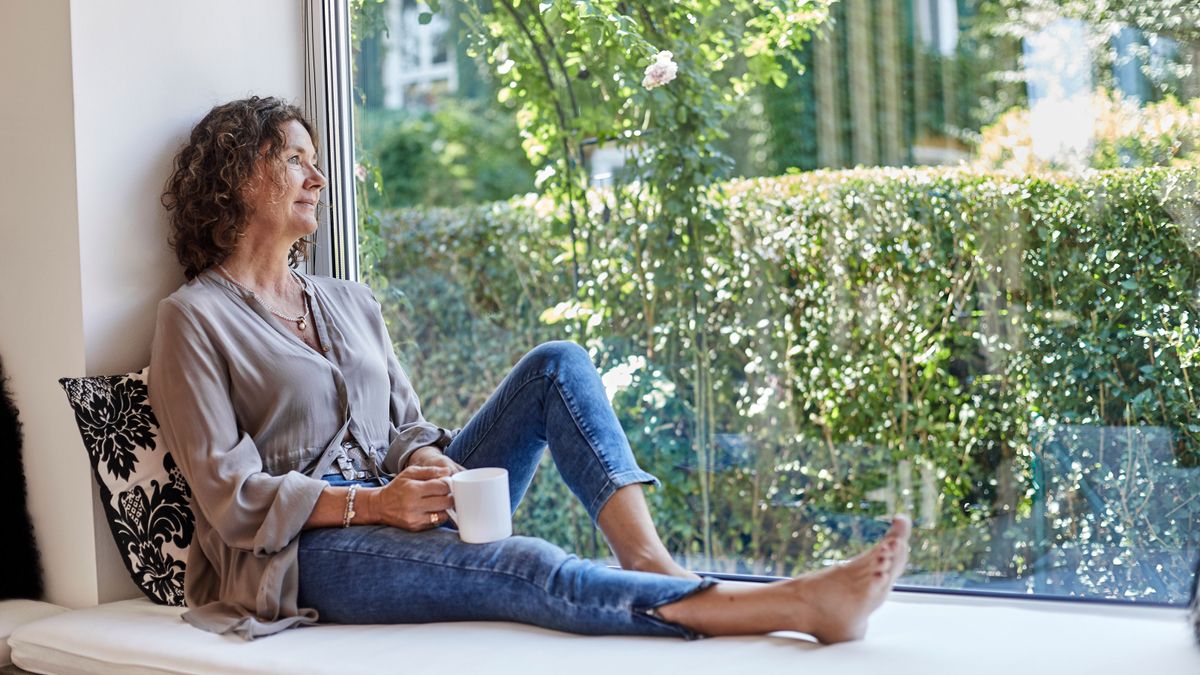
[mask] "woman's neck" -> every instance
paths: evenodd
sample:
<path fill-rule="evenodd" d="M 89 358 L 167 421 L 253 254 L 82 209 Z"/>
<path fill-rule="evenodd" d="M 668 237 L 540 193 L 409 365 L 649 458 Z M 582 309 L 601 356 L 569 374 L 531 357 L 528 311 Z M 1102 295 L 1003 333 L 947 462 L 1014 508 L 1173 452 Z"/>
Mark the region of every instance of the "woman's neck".
<path fill-rule="evenodd" d="M 242 241 L 235 250 L 221 265 L 224 271 L 233 277 L 234 281 L 257 292 L 264 292 L 277 296 L 282 296 L 294 291 L 295 283 L 292 270 L 288 264 L 290 244 L 286 247 L 256 245 L 247 238 Z"/>

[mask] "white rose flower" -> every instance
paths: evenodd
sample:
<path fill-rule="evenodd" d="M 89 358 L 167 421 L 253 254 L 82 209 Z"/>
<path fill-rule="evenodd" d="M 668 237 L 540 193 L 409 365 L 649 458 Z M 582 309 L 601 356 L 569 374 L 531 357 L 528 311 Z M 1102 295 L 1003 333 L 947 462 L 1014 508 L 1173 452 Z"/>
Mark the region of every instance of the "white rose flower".
<path fill-rule="evenodd" d="M 668 83 L 676 77 L 678 66 L 673 61 L 673 54 L 669 51 L 661 51 L 657 53 L 655 62 L 646 68 L 642 84 L 646 89 L 650 90 Z"/>

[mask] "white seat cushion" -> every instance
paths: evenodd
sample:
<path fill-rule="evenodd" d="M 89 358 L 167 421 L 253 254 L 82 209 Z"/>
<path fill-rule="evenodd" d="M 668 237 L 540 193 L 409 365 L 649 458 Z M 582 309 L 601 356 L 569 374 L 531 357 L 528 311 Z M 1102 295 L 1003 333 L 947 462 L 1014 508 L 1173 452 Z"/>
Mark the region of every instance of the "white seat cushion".
<path fill-rule="evenodd" d="M 8 643 L 8 638 L 18 627 L 58 613 L 69 611 L 65 608 L 49 603 L 31 600 L 6 600 L 0 601 L 0 666 L 11 664 L 10 651 Z"/>
<path fill-rule="evenodd" d="M 1194 674 L 1200 671 L 1200 652 L 1193 643 L 1182 610 L 972 598 L 896 593 L 875 616 L 866 641 L 823 648 L 796 634 L 687 641 L 663 638 L 585 637 L 505 623 L 469 623 L 410 625 L 322 626 L 292 630 L 252 642 L 206 633 L 181 621 L 181 609 L 155 605 L 142 598 L 68 612 L 21 627 L 11 638 L 15 664 L 37 673 L 287 673 L 406 672 L 579 675 L 624 673 L 835 673 L 841 675 L 969 672 L 973 674 L 1033 672 Z"/>

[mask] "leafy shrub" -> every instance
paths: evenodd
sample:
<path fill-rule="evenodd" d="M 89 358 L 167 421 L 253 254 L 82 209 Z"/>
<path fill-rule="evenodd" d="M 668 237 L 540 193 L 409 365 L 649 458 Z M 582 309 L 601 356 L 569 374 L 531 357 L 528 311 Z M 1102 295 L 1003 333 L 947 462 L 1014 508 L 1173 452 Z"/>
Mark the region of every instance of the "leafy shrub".
<path fill-rule="evenodd" d="M 382 274 L 390 280 L 384 308 L 431 420 L 463 425 L 520 356 L 539 341 L 564 337 L 585 342 L 613 390 L 613 403 L 643 466 L 664 480 L 664 488 L 647 495 L 669 548 L 697 568 L 788 575 L 854 552 L 884 527 L 879 518 L 894 510 L 909 510 L 918 522 L 912 582 L 1126 598 L 1185 600 L 1200 514 L 1194 467 L 1200 455 L 1200 418 L 1194 381 L 1200 358 L 1197 290 L 1200 286 L 1200 170 L 1144 169 L 1016 177 L 964 169 L 874 169 L 815 173 L 728 183 L 710 191 L 706 207 L 720 214 L 720 226 L 695 278 L 669 268 L 689 264 L 683 256 L 646 259 L 644 243 L 656 229 L 597 193 L 582 241 L 584 292 L 576 297 L 566 263 L 572 246 L 552 203 L 532 197 L 461 209 L 408 209 L 385 214 Z M 604 544 L 553 471 L 542 471 L 518 515 L 518 527 L 588 555 L 604 555 Z M 677 311 L 691 296 L 676 287 L 701 283 L 707 307 Z M 1127 431 L 1120 444 L 1101 437 Z M 696 407 L 700 387 L 711 393 Z"/>
<path fill-rule="evenodd" d="M 410 206 L 444 206 L 482 203 L 504 199 L 533 190 L 533 171 L 524 155 L 513 116 L 507 110 L 476 100 L 453 98 L 434 111 L 414 113 L 402 111 L 375 112 L 370 121 L 370 141 L 362 143 L 375 153 L 368 159 L 379 171 L 382 204 L 387 207 Z"/>

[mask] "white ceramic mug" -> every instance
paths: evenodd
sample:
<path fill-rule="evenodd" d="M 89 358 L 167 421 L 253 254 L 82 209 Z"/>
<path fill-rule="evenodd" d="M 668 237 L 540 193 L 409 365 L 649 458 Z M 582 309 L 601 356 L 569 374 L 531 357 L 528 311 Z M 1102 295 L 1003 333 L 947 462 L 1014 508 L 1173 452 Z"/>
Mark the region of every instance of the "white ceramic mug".
<path fill-rule="evenodd" d="M 485 543 L 500 540 L 512 535 L 512 526 L 507 469 L 490 467 L 462 471 L 445 479 L 456 507 L 446 510 L 458 528 L 460 537 L 465 543 Z"/>

